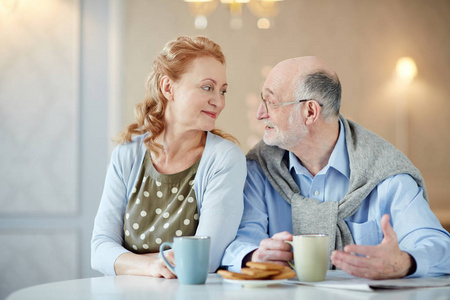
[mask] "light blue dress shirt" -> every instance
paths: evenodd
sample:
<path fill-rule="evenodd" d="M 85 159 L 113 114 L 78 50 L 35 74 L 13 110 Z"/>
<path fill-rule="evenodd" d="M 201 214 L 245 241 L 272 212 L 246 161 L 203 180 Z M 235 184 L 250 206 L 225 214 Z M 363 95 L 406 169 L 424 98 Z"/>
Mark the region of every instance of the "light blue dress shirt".
<path fill-rule="evenodd" d="M 400 249 L 412 255 L 416 261 L 418 267 L 412 277 L 432 276 L 450 273 L 450 234 L 444 230 L 439 221 L 433 213 L 423 195 L 423 191 L 411 176 L 406 174 L 397 174 L 379 183 L 363 202 L 359 210 L 353 215 L 345 219 L 353 236 L 355 243 L 359 245 L 377 245 L 383 240 L 383 234 L 380 224 L 381 217 L 385 214 L 391 215 L 391 224 L 397 235 Z M 240 271 L 241 263 L 246 254 L 258 248 L 261 240 L 283 231 L 293 232 L 291 207 L 270 184 L 258 163 L 254 161 L 247 161 L 247 172 L 248 170 L 246 185 L 244 189 L 244 213 L 236 239 L 228 246 L 221 264 L 232 271 Z M 349 161 L 345 140 L 345 132 L 341 121 L 338 140 L 327 164 L 315 177 L 304 167 L 293 153 L 288 152 L 290 173 L 300 188 L 302 195 L 320 201 L 340 201 L 348 191 L 350 174 Z"/>

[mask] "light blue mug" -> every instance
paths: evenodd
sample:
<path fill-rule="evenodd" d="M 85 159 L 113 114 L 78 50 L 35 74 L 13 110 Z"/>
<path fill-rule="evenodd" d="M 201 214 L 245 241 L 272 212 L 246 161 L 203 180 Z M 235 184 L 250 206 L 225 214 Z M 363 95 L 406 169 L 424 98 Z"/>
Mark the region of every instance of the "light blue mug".
<path fill-rule="evenodd" d="M 180 237 L 175 237 L 173 243 L 167 242 L 160 245 L 160 252 L 165 263 L 170 270 L 175 274 L 176 274 L 181 284 L 204 284 L 208 275 L 210 247 L 210 237 L 206 236 L 184 236 Z M 166 246 L 174 249 L 175 267 L 169 263 L 164 254 Z"/>

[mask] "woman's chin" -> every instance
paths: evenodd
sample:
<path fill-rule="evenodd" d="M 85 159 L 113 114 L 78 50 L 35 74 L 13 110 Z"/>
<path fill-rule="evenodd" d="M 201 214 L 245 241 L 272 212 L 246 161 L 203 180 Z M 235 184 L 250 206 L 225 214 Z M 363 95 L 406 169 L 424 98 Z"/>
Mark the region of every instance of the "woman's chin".
<path fill-rule="evenodd" d="M 210 124 L 206 124 L 203 126 L 201 126 L 202 130 L 205 131 L 210 131 L 214 129 L 215 127 L 215 122 Z"/>

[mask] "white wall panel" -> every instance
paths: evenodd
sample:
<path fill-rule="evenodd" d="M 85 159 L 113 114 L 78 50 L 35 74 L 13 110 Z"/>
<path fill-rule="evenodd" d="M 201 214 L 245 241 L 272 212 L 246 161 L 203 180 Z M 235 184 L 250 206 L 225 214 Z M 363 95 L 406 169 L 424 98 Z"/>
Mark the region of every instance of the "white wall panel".
<path fill-rule="evenodd" d="M 0 231 L 0 243 L 2 251 L 0 258 L 1 273 L 0 278 L 0 299 L 4 299 L 8 295 L 15 290 L 22 287 L 54 281 L 58 281 L 72 279 L 79 276 L 80 241 L 77 232 L 72 230 L 60 231 L 55 231 L 43 230 L 37 231 L 19 230 L 3 231 Z"/>
<path fill-rule="evenodd" d="M 17 2 L 16 10 L 0 15 L 0 104 L 0 154 L 2 168 L 0 174 L 0 214 L 15 213 L 72 213 L 77 211 L 78 165 L 78 120 L 79 10 L 77 0 L 63 0 L 30 1 L 22 0 Z"/>
<path fill-rule="evenodd" d="M 5 2 L 0 0 L 0 271 L 0 300 L 15 290 L 42 283 L 100 275 L 90 268 L 90 241 L 93 223 L 101 195 L 108 160 L 108 52 L 109 0 L 18 0 L 16 9 L 4 15 L 2 8 Z"/>

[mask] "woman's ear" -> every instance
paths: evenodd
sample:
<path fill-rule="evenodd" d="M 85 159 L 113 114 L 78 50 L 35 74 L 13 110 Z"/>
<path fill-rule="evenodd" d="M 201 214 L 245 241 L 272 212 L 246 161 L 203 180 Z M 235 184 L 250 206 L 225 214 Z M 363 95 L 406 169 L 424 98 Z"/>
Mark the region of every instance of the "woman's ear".
<path fill-rule="evenodd" d="M 160 85 L 162 93 L 168 101 L 172 101 L 174 99 L 173 82 L 166 74 L 165 76 L 163 76 L 160 82 Z"/>

